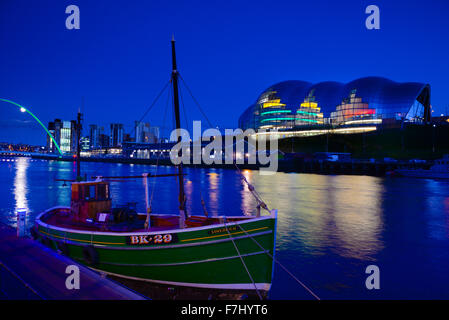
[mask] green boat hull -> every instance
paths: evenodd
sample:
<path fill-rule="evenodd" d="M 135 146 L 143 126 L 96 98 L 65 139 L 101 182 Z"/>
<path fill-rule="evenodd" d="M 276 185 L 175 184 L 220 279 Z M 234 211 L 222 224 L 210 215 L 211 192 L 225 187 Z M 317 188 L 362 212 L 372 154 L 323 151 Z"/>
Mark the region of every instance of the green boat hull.
<path fill-rule="evenodd" d="M 276 213 L 274 212 L 271 216 L 248 219 L 237 222 L 193 228 L 134 233 L 118 232 L 92 232 L 61 228 L 43 222 L 44 213 L 36 219 L 36 229 L 40 240 L 46 245 L 94 269 L 125 278 L 165 284 L 203 288 L 270 291 L 273 271 L 273 260 L 275 243 Z"/>

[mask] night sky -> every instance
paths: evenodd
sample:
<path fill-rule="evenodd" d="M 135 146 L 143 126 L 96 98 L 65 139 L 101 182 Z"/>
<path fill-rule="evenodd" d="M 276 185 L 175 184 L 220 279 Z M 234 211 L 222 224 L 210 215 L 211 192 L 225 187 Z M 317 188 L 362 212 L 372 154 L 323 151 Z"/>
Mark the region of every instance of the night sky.
<path fill-rule="evenodd" d="M 66 120 L 74 119 L 84 97 L 84 125 L 97 124 L 107 127 L 112 122 L 124 123 L 126 132 L 132 132 L 134 121 L 140 119 L 170 77 L 171 63 L 170 39 L 174 33 L 176 40 L 179 71 L 213 125 L 222 128 L 236 128 L 239 115 L 270 85 L 285 80 L 301 80 L 315 82 L 330 80 L 345 82 L 364 76 L 381 76 L 400 82 L 414 81 L 431 84 L 434 115 L 447 112 L 449 105 L 449 0 L 405 1 L 334 1 L 330 0 L 296 1 L 221 1 L 205 0 L 201 1 L 75 0 L 0 0 L 0 98 L 10 99 L 28 108 L 46 124 L 57 117 Z M 17 107 L 0 102 L 0 141 L 44 145 L 46 140 L 45 133 L 29 115 L 20 112 Z M 165 93 L 144 120 L 158 126 L 162 126 L 168 97 Z M 365 26 L 365 7 L 375 3 L 380 9 L 380 30 L 368 30 Z M 65 8 L 73 3 L 80 8 L 80 30 L 67 30 Z M 188 120 L 205 120 L 182 86 L 182 94 Z M 171 110 L 166 116 L 165 125 L 173 123 Z"/>

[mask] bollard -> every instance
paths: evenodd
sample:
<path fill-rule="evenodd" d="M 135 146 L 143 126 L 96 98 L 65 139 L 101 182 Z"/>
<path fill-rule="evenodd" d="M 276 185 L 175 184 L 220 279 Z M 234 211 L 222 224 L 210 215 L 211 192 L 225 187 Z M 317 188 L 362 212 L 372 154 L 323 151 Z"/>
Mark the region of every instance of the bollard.
<path fill-rule="evenodd" d="M 26 209 L 20 208 L 16 210 L 17 216 L 17 237 L 24 237 L 26 234 L 26 213 L 27 215 Z"/>

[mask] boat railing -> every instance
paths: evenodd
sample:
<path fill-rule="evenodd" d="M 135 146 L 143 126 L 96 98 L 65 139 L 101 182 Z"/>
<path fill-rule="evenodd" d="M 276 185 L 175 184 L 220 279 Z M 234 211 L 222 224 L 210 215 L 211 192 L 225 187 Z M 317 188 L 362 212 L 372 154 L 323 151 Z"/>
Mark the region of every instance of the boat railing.
<path fill-rule="evenodd" d="M 36 217 L 36 220 L 41 220 L 39 221 L 46 222 L 49 218 L 49 217 L 55 214 L 56 212 L 61 213 L 65 213 L 66 215 L 71 214 L 71 209 L 70 207 L 62 206 L 58 206 L 47 209 Z"/>

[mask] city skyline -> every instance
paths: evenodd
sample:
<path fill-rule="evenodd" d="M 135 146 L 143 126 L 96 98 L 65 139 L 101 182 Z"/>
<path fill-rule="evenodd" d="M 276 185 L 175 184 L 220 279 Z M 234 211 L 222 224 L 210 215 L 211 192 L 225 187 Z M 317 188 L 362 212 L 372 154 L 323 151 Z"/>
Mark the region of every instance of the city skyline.
<path fill-rule="evenodd" d="M 377 76 L 389 78 L 399 82 L 410 81 L 429 83 L 432 89 L 432 105 L 436 115 L 447 112 L 449 104 L 446 75 L 449 71 L 447 56 L 449 44 L 442 40 L 449 27 L 445 14 L 449 8 L 447 1 L 432 1 L 423 6 L 421 1 L 375 1 L 380 9 L 380 30 L 368 30 L 365 25 L 367 1 L 350 1 L 343 3 L 321 0 L 310 3 L 280 1 L 273 7 L 272 2 L 259 1 L 216 3 L 188 2 L 126 4 L 120 1 L 112 3 L 101 1 L 96 2 L 76 1 L 81 13 L 81 26 L 79 30 L 66 30 L 65 25 L 67 3 L 57 4 L 50 0 L 34 3 L 19 1 L 1 1 L 0 8 L 0 40 L 8 45 L 0 53 L 0 66 L 3 71 L 0 80 L 0 97 L 18 102 L 31 110 L 46 124 L 54 118 L 73 119 L 80 106 L 85 117 L 84 126 L 93 123 L 105 126 L 109 123 L 122 122 L 132 128 L 134 120 L 140 118 L 169 79 L 170 71 L 170 39 L 174 33 L 176 39 L 180 73 L 213 124 L 225 128 L 237 128 L 238 117 L 247 106 L 253 104 L 261 92 L 271 84 L 287 80 L 323 81 L 327 79 L 343 82 L 363 76 Z M 45 143 L 45 134 L 34 121 L 13 107 L 1 103 L 0 141 L 20 142 L 41 145 Z M 168 97 L 164 94 L 144 120 L 162 126 Z M 186 122 L 205 119 L 193 102 L 187 89 L 181 85 L 183 101 L 188 112 Z M 171 122 L 171 109 L 166 116 Z"/>
<path fill-rule="evenodd" d="M 85 151 L 106 148 L 121 147 L 125 142 L 148 143 L 157 143 L 165 138 L 159 135 L 160 128 L 156 126 L 151 126 L 149 122 L 134 121 L 134 130 L 128 132 L 124 130 L 124 124 L 120 123 L 109 123 L 109 130 L 104 126 L 100 126 L 96 124 L 91 124 L 82 126 L 80 141 L 82 145 L 81 150 Z M 76 120 L 55 119 L 54 121 L 50 121 L 47 128 L 53 139 L 47 134 L 46 151 L 50 153 L 57 153 L 58 151 L 54 141 L 58 144 L 58 146 L 63 153 L 76 153 Z"/>
<path fill-rule="evenodd" d="M 328 301 L 390 301 L 449 300 L 449 81 L 449 0 L 277 0 L 171 0 L 113 0 L 0 0 L 0 173 L 2 206 L 0 210 L 0 301 L 33 301 L 33 311 L 38 300 L 176 300 L 180 307 L 166 308 L 165 318 L 201 316 L 279 318 L 287 310 L 270 302 L 319 300 Z M 208 301 L 206 308 L 190 301 Z M 224 305 L 218 301 L 245 301 Z"/>

